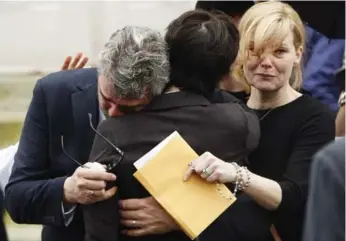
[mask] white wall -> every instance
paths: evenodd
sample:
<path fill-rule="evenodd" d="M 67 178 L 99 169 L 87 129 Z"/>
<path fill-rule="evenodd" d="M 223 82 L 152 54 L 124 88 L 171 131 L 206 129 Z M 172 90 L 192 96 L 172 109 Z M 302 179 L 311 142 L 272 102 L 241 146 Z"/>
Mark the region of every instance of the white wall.
<path fill-rule="evenodd" d="M 127 25 L 135 25 L 151 27 L 163 32 L 169 22 L 187 10 L 193 9 L 196 1 L 188 1 L 79 1 L 31 1 L 5 2 L 0 0 L 0 123 L 15 122 L 21 122 L 25 116 L 32 94 L 32 89 L 37 79 L 41 78 L 45 73 L 39 73 L 59 70 L 65 57 L 81 51 L 91 58 L 90 64 L 95 63 L 95 58 L 103 44 L 116 30 Z"/>
<path fill-rule="evenodd" d="M 169 22 L 187 10 L 193 9 L 195 1 L 188 1 L 90 1 L 61 1 L 57 2 L 49 1 L 0 2 L 0 31 L 1 35 L 0 48 L 0 72 L 12 70 L 42 69 L 54 69 L 60 66 L 65 56 L 74 54 L 78 51 L 82 51 L 94 60 L 100 48 L 112 32 L 127 25 L 140 25 L 154 28 L 163 32 Z"/>

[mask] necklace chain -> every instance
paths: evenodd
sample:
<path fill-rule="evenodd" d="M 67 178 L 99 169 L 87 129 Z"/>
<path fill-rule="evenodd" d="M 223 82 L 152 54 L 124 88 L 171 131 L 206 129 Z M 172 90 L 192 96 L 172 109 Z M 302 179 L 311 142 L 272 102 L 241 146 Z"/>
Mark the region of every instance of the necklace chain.
<path fill-rule="evenodd" d="M 262 120 L 274 110 L 275 108 L 269 110 L 260 118 L 260 122 Z"/>

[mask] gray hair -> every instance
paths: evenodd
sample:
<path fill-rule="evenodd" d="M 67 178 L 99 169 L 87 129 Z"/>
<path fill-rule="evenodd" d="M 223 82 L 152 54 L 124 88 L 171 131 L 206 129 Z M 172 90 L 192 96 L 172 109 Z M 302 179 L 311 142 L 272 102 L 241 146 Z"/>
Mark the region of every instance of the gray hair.
<path fill-rule="evenodd" d="M 149 28 L 143 27 L 126 26 L 112 35 L 102 50 L 99 55 L 98 74 L 104 76 L 112 83 L 116 96 L 122 98 L 132 98 L 139 99 L 148 93 L 151 96 L 160 95 L 168 82 L 169 78 L 169 64 L 166 44 L 160 33 Z"/>

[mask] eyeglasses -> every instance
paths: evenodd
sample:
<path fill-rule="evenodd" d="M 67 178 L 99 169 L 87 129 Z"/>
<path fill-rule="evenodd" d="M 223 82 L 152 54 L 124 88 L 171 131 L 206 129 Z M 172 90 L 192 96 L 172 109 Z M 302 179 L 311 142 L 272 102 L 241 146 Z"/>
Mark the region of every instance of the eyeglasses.
<path fill-rule="evenodd" d="M 99 163 L 106 165 L 106 171 L 109 171 L 113 169 L 118 165 L 120 164 L 123 159 L 124 155 L 124 153 L 122 150 L 112 143 L 105 137 L 95 129 L 92 123 L 92 116 L 89 112 L 88 114 L 89 118 L 89 124 L 92 130 L 100 137 L 111 146 L 116 151 L 119 156 L 118 158 L 109 158 Z M 62 135 L 61 138 L 61 145 L 63 153 L 71 160 L 77 164 L 79 166 L 84 168 L 88 168 L 88 167 L 82 164 L 70 155 L 67 152 L 64 146 L 64 139 Z"/>
<path fill-rule="evenodd" d="M 118 104 L 117 107 L 117 109 L 121 112 L 125 114 L 127 113 L 131 113 L 140 111 L 145 105 L 143 104 L 133 106 L 123 105 Z"/>

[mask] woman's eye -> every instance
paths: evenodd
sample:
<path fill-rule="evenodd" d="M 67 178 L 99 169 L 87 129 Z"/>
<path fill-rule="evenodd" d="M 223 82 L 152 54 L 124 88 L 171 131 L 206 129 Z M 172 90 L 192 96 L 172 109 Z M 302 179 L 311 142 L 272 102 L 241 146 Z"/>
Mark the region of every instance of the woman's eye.
<path fill-rule="evenodd" d="M 285 49 L 279 49 L 275 51 L 275 54 L 280 55 L 284 54 L 286 51 Z"/>
<path fill-rule="evenodd" d="M 254 48 L 252 47 L 251 46 L 248 50 L 250 54 L 251 55 L 253 56 L 258 55 L 254 52 Z"/>

